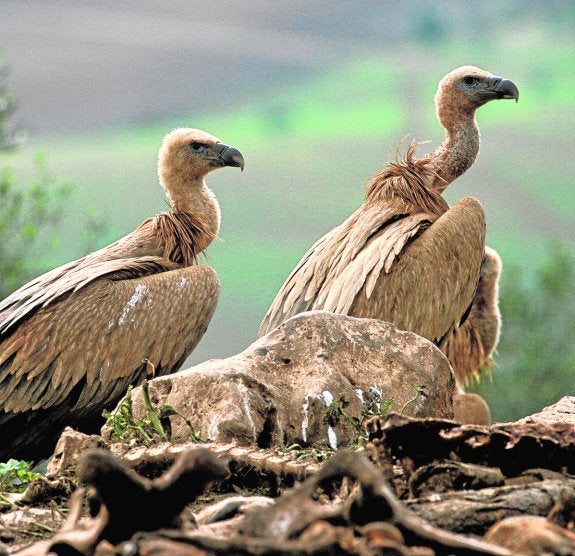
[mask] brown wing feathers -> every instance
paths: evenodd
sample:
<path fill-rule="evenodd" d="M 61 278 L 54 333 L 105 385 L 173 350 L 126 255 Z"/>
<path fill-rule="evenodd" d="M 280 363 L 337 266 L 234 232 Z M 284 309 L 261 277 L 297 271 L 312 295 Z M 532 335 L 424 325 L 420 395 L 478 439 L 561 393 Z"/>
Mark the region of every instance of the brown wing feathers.
<path fill-rule="evenodd" d="M 404 281 L 405 276 L 393 268 L 409 251 L 407 247 L 448 210 L 448 204 L 434 191 L 424 187 L 424 179 L 436 179 L 436 172 L 412 158 L 412 144 L 404 161 L 395 163 L 375 177 L 368 185 L 364 205 L 343 223 L 315 244 L 288 278 L 273 302 L 260 328 L 259 335 L 263 335 L 286 319 L 303 310 L 321 309 L 354 316 L 379 318 L 396 322 L 394 307 L 407 307 L 407 297 L 415 299 L 414 292 L 425 285 L 413 283 L 411 289 Z M 415 316 L 404 315 L 402 321 L 413 323 L 409 329 L 419 333 L 431 329 L 431 339 L 441 338 L 447 331 L 443 322 L 434 328 L 431 322 L 419 327 Z M 424 300 L 417 298 L 412 311 L 420 311 Z M 434 265 L 442 253 L 437 252 L 429 257 Z M 416 271 L 415 275 L 418 279 L 422 275 Z M 381 293 L 374 295 L 376 289 Z M 395 276 L 401 276 L 396 282 Z"/>

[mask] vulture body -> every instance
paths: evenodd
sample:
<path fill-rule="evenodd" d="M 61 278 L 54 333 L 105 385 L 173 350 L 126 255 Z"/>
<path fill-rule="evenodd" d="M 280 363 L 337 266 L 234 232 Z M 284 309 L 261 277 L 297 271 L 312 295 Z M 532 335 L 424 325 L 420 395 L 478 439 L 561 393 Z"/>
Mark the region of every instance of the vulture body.
<path fill-rule="evenodd" d="M 466 66 L 450 72 L 440 81 L 435 100 L 438 119 L 445 129 L 445 140 L 435 151 L 418 160 L 414 156 L 415 144 L 409 146 L 404 160 L 392 162 L 368 183 L 364 204 L 344 222 L 317 241 L 303 257 L 284 283 L 264 318 L 258 336 L 265 334 L 291 316 L 304 311 L 320 309 L 357 317 L 376 318 L 395 323 L 401 329 L 412 331 L 441 346 L 452 331 L 465 317 L 470 308 L 478 282 L 484 253 L 485 220 L 481 204 L 473 198 L 464 198 L 450 208 L 441 195 L 445 188 L 472 165 L 479 151 L 479 132 L 475 119 L 475 110 L 490 100 L 506 98 L 518 99 L 518 88 L 511 82 L 472 66 Z"/>
<path fill-rule="evenodd" d="M 472 378 L 479 380 L 483 371 L 491 374 L 493 354 L 498 344 L 501 325 L 501 317 L 498 304 L 498 287 L 502 264 L 499 256 L 495 250 L 486 246 L 477 287 L 468 317 L 460 326 L 456 326 L 452 332 L 447 338 L 442 350 L 449 360 L 454 371 L 459 385 L 466 386 Z"/>
<path fill-rule="evenodd" d="M 218 202 L 205 184 L 204 177 L 209 171 L 222 166 L 243 166 L 242 154 L 203 131 L 181 128 L 166 135 L 159 153 L 158 170 L 161 185 L 165 188 L 172 210 L 146 220 L 136 230 L 107 247 L 55 269 L 29 282 L 0 303 L 0 462 L 10 457 L 38 461 L 50 455 L 63 428 L 69 425 L 86 432 L 94 432 L 102 425 L 101 410 L 113 408 L 130 385 L 140 382 L 151 372 L 160 375 L 175 372 L 201 339 L 215 309 L 220 289 L 218 277 L 211 267 L 196 264 L 196 258 L 216 236 L 221 222 Z"/>

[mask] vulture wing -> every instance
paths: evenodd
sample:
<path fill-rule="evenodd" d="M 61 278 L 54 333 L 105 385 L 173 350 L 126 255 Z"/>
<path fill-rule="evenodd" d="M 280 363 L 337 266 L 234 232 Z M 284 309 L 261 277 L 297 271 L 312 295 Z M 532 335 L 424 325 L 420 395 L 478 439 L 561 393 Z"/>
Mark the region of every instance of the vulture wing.
<path fill-rule="evenodd" d="M 174 264 L 156 257 L 132 260 L 129 266 L 74 287 L 46 305 L 41 296 L 33 309 L 27 307 L 25 317 L 20 316 L 17 328 L 0 334 L 0 404 L 4 413 L 0 418 L 3 440 L 11 436 L 6 423 L 18 414 L 35 413 L 50 408 L 49 418 L 54 429 L 60 414 L 67 417 L 62 426 L 79 422 L 99 415 L 103 406 L 116 403 L 129 385 L 139 381 L 154 369 L 157 374 L 167 374 L 178 369 L 202 337 L 214 312 L 220 289 L 218 277 L 212 268 L 202 265 L 173 269 Z M 139 263 L 141 274 L 136 276 Z M 164 271 L 157 272 L 163 264 Z M 19 436 L 14 433 L 14 443 Z"/>
<path fill-rule="evenodd" d="M 373 288 L 374 276 L 378 276 L 381 271 L 389 272 L 398 256 L 409 242 L 438 218 L 423 212 L 412 214 L 399 198 L 382 207 L 378 205 L 364 205 L 344 222 L 317 241 L 303 257 L 281 288 L 269 309 L 260 327 L 258 336 L 262 336 L 295 314 L 310 310 L 321 309 L 343 314 L 348 314 L 355 297 L 367 281 L 369 289 Z"/>
<path fill-rule="evenodd" d="M 115 280 L 136 277 L 142 277 L 146 275 L 178 268 L 179 266 L 160 257 L 151 256 L 147 257 L 132 258 L 98 261 L 91 261 L 87 264 L 82 264 L 86 258 L 62 266 L 41 276 L 19 289 L 4 300 L 0 306 L 0 342 L 4 333 L 30 313 L 41 307 L 46 306 L 66 294 L 76 291 L 106 275 Z"/>
<path fill-rule="evenodd" d="M 321 309 L 358 317 L 375 318 L 395 323 L 399 328 L 415 332 L 439 344 L 470 306 L 478 279 L 482 259 L 485 231 L 484 213 L 479 201 L 466 197 L 439 217 L 428 213 L 402 214 L 397 207 L 362 207 L 343 224 L 319 240 L 304 257 L 282 287 L 264 319 L 259 332 L 260 337 L 288 318 L 302 311 Z"/>
<path fill-rule="evenodd" d="M 116 274 L 116 280 L 120 277 L 137 277 L 178 267 L 160 256 L 160 251 L 156 254 L 150 241 L 145 236 L 151 236 L 150 228 L 152 219 L 148 219 L 135 231 L 114 243 L 100 250 L 65 264 L 41 275 L 26 284 L 0 302 L 0 342 L 6 331 L 29 313 L 42 306 L 46 306 L 68 292 L 77 290 L 89 283 L 107 275 Z"/>
<path fill-rule="evenodd" d="M 356 296 L 347 314 L 359 317 L 376 318 L 395 323 L 400 329 L 412 331 L 438 344 L 442 343 L 446 335 L 464 316 L 470 307 L 478 281 L 483 257 L 485 234 L 485 220 L 482 206 L 475 198 L 465 198 L 454 205 L 405 248 L 389 271 L 380 272 L 378 276 L 369 276 Z"/>

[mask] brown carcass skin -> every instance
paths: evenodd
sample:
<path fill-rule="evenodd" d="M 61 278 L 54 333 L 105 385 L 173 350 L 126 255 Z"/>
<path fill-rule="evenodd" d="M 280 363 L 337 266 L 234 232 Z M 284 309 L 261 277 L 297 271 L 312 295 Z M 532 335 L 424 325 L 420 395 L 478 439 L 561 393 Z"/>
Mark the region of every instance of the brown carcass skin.
<path fill-rule="evenodd" d="M 445 140 L 436 150 L 420 159 L 414 157 L 415 143 L 408 146 L 404 160 L 391 162 L 368 183 L 364 204 L 344 222 L 317 241 L 303 257 L 282 286 L 264 318 L 259 331 L 260 337 L 296 313 L 320 309 L 357 317 L 377 318 L 394 323 L 402 329 L 414 332 L 441 346 L 456 327 L 463 322 L 469 312 L 479 280 L 485 245 L 485 220 L 482 206 L 476 199 L 468 197 L 449 207 L 441 195 L 445 188 L 472 165 L 479 151 L 480 141 L 475 115 L 476 109 L 493 99 L 518 99 L 519 93 L 514 83 L 472 66 L 464 66 L 449 73 L 440 81 L 435 98 L 437 116 L 445 131 Z"/>
<path fill-rule="evenodd" d="M 149 374 L 163 375 L 176 371 L 201 339 L 215 309 L 220 287 L 216 272 L 208 266 L 197 264 L 197 257 L 217 235 L 220 223 L 220 209 L 214 196 L 203 180 L 208 172 L 222 166 L 244 166 L 240 152 L 222 143 L 216 138 L 200 130 L 179 128 L 165 136 L 159 154 L 158 173 L 171 205 L 171 211 L 146 220 L 136 230 L 107 247 L 55 269 L 29 282 L 0 303 L 0 462 L 10 457 L 38 461 L 50 455 L 61 431 L 68 425 L 92 433 L 102 425 L 102 409 L 112 409 L 130 385 L 140 382 Z"/>

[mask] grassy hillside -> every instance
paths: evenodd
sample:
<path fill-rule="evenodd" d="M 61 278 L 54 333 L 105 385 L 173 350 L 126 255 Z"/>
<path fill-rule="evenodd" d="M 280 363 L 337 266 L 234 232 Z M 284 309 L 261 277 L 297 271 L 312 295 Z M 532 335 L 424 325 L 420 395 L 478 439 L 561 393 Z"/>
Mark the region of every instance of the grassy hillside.
<path fill-rule="evenodd" d="M 571 183 L 575 168 L 575 113 L 572 96 L 575 85 L 575 44 L 566 37 L 560 50 L 542 40 L 537 46 L 521 37 L 503 47 L 494 40 L 477 51 L 477 45 L 457 45 L 390 51 L 377 58 L 359 60 L 306 82 L 286 83 L 283 88 L 262 94 L 257 100 L 246 99 L 242 108 L 232 113 L 188 114 L 152 125 L 109 130 L 86 136 L 45 139 L 26 148 L 46 150 L 52 171 L 77 183 L 76 203 L 67 207 L 63 247 L 46 254 L 38 266 L 52 267 L 78 254 L 74 231 L 80 224 L 78 206 L 95 205 L 105 214 L 109 230 L 102 244 L 133 229 L 143 218 L 166 208 L 155 176 L 155 159 L 162 135 L 171 128 L 182 125 L 203 128 L 240 149 L 247 160 L 244 175 L 230 170 L 219 171 L 207 179 L 221 203 L 223 215 L 222 240 L 211 247 L 208 262 L 216 268 L 223 282 L 222 298 L 211 326 L 191 361 L 231 355 L 251 342 L 268 304 L 295 263 L 317 238 L 345 218 L 360 204 L 365 181 L 381 167 L 406 133 L 413 140 L 432 140 L 419 151 L 431 150 L 442 140 L 442 132 L 435 120 L 432 98 L 439 77 L 458 65 L 473 63 L 516 81 L 521 93 L 519 105 L 506 101 L 494 102 L 482 108 L 477 115 L 482 134 L 482 152 L 473 169 L 451 186 L 446 196 L 451 203 L 468 194 L 480 198 L 488 214 L 488 243 L 499 251 L 506 267 L 519 266 L 529 278 L 546 251 L 550 237 L 572 243 L 575 232 L 575 189 Z M 31 174 L 29 153 L 25 150 L 7 161 L 21 175 Z"/>

